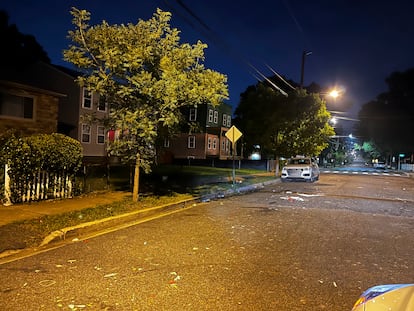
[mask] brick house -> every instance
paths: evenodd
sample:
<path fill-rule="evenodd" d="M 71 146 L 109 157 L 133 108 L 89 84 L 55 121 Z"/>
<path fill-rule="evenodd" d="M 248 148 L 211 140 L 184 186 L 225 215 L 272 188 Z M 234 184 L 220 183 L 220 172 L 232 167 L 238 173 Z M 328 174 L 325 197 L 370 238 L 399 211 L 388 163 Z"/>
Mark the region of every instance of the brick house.
<path fill-rule="evenodd" d="M 60 66 L 56 66 L 39 61 L 12 76 L 9 76 L 9 80 L 32 86 L 34 88 L 39 88 L 47 90 L 52 93 L 62 95 L 57 98 L 58 105 L 57 116 L 57 124 L 54 131 L 71 137 L 81 142 L 83 149 L 84 163 L 102 163 L 107 160 L 106 143 L 106 130 L 103 125 L 98 122 L 92 123 L 88 122 L 83 118 L 87 114 L 93 114 L 97 119 L 101 119 L 108 115 L 109 111 L 107 103 L 97 94 L 93 94 L 78 85 L 75 80 L 79 73 L 73 70 Z"/>
<path fill-rule="evenodd" d="M 199 105 L 196 107 L 187 107 L 182 110 L 182 114 L 184 118 L 180 133 L 176 134 L 171 137 L 164 139 L 163 144 L 160 149 L 160 162 L 170 162 L 174 160 L 186 159 L 190 160 L 194 159 L 199 160 L 226 160 L 230 158 L 231 152 L 231 144 L 225 135 L 227 131 L 231 126 L 231 121 L 232 109 L 230 105 L 223 103 L 217 108 L 210 104 Z"/>
<path fill-rule="evenodd" d="M 8 81 L 0 80 L 0 131 L 3 132 L 10 129 L 15 130 L 23 135 L 46 134 L 56 133 L 58 126 L 58 111 L 59 101 L 66 96 L 63 94 L 24 84 Z"/>

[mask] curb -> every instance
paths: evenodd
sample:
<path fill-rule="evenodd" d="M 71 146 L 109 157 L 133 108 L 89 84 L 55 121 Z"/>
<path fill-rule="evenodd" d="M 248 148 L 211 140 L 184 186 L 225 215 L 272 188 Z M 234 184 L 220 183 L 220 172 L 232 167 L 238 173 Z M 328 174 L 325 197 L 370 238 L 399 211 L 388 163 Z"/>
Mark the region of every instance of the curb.
<path fill-rule="evenodd" d="M 280 182 L 280 179 L 275 179 L 234 189 L 230 189 L 225 191 L 210 194 L 159 206 L 148 208 L 114 216 L 89 222 L 88 222 L 54 231 L 45 237 L 39 247 L 45 246 L 58 239 L 62 241 L 73 235 L 80 234 L 84 231 L 90 230 L 94 228 L 104 229 L 116 225 L 123 223 L 136 221 L 140 219 L 158 214 L 158 213 L 167 211 L 172 212 L 179 209 L 186 208 L 190 204 L 194 207 L 197 202 L 209 202 L 209 201 L 243 193 L 256 191 L 264 188 L 265 186 Z"/>
<path fill-rule="evenodd" d="M 280 181 L 280 177 L 275 179 L 250 185 L 245 186 L 235 189 L 230 189 L 221 191 L 214 193 L 208 194 L 201 196 L 201 201 L 203 202 L 207 202 L 211 200 L 225 198 L 223 197 L 230 196 L 240 194 L 247 192 L 251 192 L 259 190 L 264 188 L 265 186 L 277 183 L 281 182 Z"/>
<path fill-rule="evenodd" d="M 199 198 L 191 198 L 193 199 L 184 200 L 172 203 L 154 207 L 138 210 L 132 212 L 109 217 L 89 222 L 79 224 L 79 225 L 64 228 L 53 232 L 46 236 L 38 247 L 42 247 L 49 244 L 57 239 L 66 240 L 70 236 L 81 233 L 84 231 L 90 230 L 93 227 L 99 227 L 101 230 L 121 223 L 130 222 L 136 221 L 163 211 L 179 209 L 187 207 L 188 204 L 192 203 L 193 207 L 198 200 L 199 202 Z"/>

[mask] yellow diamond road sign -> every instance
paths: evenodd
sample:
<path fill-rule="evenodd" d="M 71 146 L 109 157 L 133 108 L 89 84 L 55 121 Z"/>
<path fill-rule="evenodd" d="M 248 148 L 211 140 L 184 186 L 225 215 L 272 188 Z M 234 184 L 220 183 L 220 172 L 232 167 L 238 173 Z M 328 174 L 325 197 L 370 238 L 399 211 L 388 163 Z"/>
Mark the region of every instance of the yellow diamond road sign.
<path fill-rule="evenodd" d="M 226 132 L 225 136 L 234 144 L 242 135 L 242 134 L 239 129 L 238 129 L 234 126 L 233 126 Z"/>

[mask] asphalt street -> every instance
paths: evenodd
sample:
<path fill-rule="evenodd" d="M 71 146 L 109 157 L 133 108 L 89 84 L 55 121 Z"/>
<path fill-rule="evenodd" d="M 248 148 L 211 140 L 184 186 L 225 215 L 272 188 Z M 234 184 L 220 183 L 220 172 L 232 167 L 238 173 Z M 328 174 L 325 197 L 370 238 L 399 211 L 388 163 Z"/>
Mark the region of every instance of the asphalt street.
<path fill-rule="evenodd" d="M 414 278 L 414 250 L 411 246 L 414 233 L 414 179 L 386 176 L 353 176 L 326 174 L 317 183 L 288 183 L 269 185 L 260 191 L 195 205 L 181 212 L 95 237 L 86 237 L 51 250 L 0 265 L 0 304 L 3 310 L 97 310 L 349 310 L 361 292 L 371 286 L 379 284 L 412 282 Z"/>

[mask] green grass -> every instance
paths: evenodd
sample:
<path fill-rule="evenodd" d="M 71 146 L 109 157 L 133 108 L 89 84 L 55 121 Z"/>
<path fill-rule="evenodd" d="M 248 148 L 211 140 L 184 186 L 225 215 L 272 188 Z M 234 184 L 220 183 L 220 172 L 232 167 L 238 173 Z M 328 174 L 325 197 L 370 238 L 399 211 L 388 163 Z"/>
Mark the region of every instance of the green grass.
<path fill-rule="evenodd" d="M 168 175 L 173 174 L 177 174 L 197 176 L 227 176 L 232 174 L 233 170 L 232 168 L 221 168 L 201 166 L 189 166 L 167 165 L 163 165 L 154 169 L 154 173 Z M 235 171 L 236 175 L 249 175 L 263 173 L 265 172 L 263 170 L 247 169 L 237 169 L 236 167 Z"/>
<path fill-rule="evenodd" d="M 169 165 L 160 165 L 153 168 L 153 171 L 149 174 L 142 173 L 140 177 L 140 191 L 147 193 L 165 194 L 168 192 L 193 193 L 193 189 L 197 189 L 200 184 L 209 184 L 217 182 L 224 183 L 232 180 L 233 172 L 233 168 L 221 168 L 205 166 Z M 83 177 L 78 178 L 79 187 L 83 189 L 86 193 L 94 191 L 104 190 L 123 191 L 131 191 L 131 167 L 125 166 L 112 166 L 109 172 L 109 178 L 107 178 L 107 172 L 105 167 L 92 167 L 88 169 L 88 173 L 85 185 L 83 185 Z M 236 177 L 242 177 L 245 181 L 250 176 L 266 173 L 265 171 L 252 169 L 240 169 L 236 168 L 235 173 Z"/>
<path fill-rule="evenodd" d="M 173 191 L 190 193 L 194 195 L 201 196 L 217 192 L 222 192 L 231 189 L 237 190 L 237 188 L 246 186 L 254 183 L 258 183 L 273 179 L 275 176 L 262 170 L 248 169 L 235 169 L 235 183 L 233 184 L 233 168 L 222 168 L 199 166 L 189 166 L 167 165 L 165 166 L 160 166 L 155 169 L 152 175 L 153 178 L 157 176 L 159 181 L 161 176 L 167 177 L 166 181 L 162 184 L 166 187 L 170 187 Z"/>

